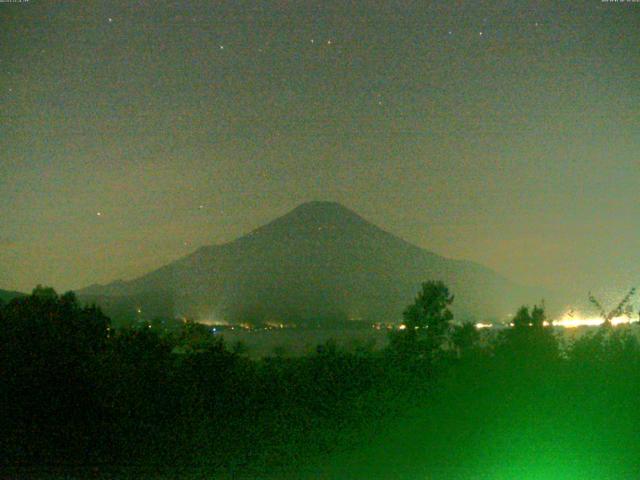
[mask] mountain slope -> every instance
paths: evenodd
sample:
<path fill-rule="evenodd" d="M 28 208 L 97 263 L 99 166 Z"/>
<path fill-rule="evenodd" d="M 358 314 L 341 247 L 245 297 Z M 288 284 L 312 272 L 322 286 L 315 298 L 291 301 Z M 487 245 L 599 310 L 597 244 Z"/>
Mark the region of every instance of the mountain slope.
<path fill-rule="evenodd" d="M 26 295 L 25 294 L 20 292 L 1 290 L 0 291 L 0 302 L 7 303 L 14 298 L 22 297 Z"/>
<path fill-rule="evenodd" d="M 538 300 L 537 293 L 513 284 L 489 269 L 472 262 L 447 259 L 417 247 L 371 224 L 347 208 L 333 202 L 310 202 L 232 242 L 206 247 L 148 274 L 128 282 L 115 282 L 104 286 L 94 285 L 78 292 L 81 298 L 92 299 L 109 309 L 105 303 L 117 304 L 120 298 L 132 311 L 136 303 L 156 313 L 191 316 L 201 320 L 266 321 L 302 323 L 315 320 L 360 319 L 372 321 L 399 321 L 404 307 L 412 301 L 421 282 L 431 279 L 445 281 L 456 296 L 454 304 L 458 318 L 474 318 L 478 320 L 502 317 L 522 303 Z"/>

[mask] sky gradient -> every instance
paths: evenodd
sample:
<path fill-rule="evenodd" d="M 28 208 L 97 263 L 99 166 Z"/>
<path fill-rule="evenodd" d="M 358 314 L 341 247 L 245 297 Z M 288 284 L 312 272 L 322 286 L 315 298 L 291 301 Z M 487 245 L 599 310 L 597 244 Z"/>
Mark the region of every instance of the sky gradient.
<path fill-rule="evenodd" d="M 62 290 L 135 277 L 205 245 L 230 241 L 310 199 L 337 201 L 414 244 L 446 256 L 478 261 L 519 282 L 575 293 L 621 291 L 640 281 L 640 3 L 588 1 L 525 2 L 521 1 L 273 2 L 247 1 L 219 2 L 48 2 L 33 0 L 25 3 L 0 3 L 0 289 L 29 290 L 40 282 Z"/>

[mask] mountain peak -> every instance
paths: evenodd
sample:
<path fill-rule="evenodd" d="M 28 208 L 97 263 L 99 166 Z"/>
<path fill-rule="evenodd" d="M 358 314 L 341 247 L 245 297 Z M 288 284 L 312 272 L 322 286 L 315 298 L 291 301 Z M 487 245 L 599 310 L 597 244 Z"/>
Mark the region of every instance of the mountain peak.
<path fill-rule="evenodd" d="M 294 208 L 290 213 L 320 215 L 327 215 L 329 214 L 338 216 L 342 215 L 357 216 L 357 214 L 340 203 L 333 201 L 328 201 L 315 200 L 303 203 Z"/>
<path fill-rule="evenodd" d="M 352 225 L 369 225 L 368 222 L 353 211 L 337 202 L 329 201 L 311 201 L 300 204 L 283 216 L 256 230 L 253 232 L 271 232 L 275 229 L 296 230 L 313 230 L 319 227 L 333 225 L 334 227 Z"/>
<path fill-rule="evenodd" d="M 298 205 L 294 210 L 301 209 L 344 209 L 348 210 L 347 208 L 338 202 L 334 201 L 322 200 L 312 200 L 310 201 L 304 202 Z"/>
<path fill-rule="evenodd" d="M 352 219 L 356 218 L 362 220 L 360 216 L 350 209 L 339 203 L 334 201 L 325 201 L 315 200 L 300 204 L 286 215 L 284 216 L 299 216 L 315 218 L 319 219 L 336 220 L 347 218 Z"/>
<path fill-rule="evenodd" d="M 342 231 L 347 229 L 353 232 L 352 228 L 376 228 L 355 212 L 337 202 L 313 200 L 315 201 L 302 203 L 292 210 L 280 217 L 250 233 L 247 237 L 252 238 L 268 236 L 273 236 L 274 240 L 283 234 L 288 237 L 300 235 L 305 236 L 313 232 L 324 232 L 330 230 L 335 231 L 336 228 Z"/>

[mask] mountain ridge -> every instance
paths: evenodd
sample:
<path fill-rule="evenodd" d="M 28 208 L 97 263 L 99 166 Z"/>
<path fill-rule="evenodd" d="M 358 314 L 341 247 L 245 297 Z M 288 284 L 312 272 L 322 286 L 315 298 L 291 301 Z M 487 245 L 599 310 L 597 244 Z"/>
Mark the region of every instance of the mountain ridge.
<path fill-rule="evenodd" d="M 28 295 L 22 292 L 5 290 L 0 289 L 0 301 L 7 303 L 13 299 L 23 297 Z"/>
<path fill-rule="evenodd" d="M 315 201 L 308 202 L 230 242 L 202 247 L 188 255 L 132 280 L 112 282 L 106 285 L 94 285 L 78 291 L 80 297 L 98 299 L 108 297 L 161 297 L 173 316 L 188 316 L 203 320 L 246 321 L 260 322 L 278 319 L 301 323 L 321 318 L 361 319 L 396 322 L 400 320 L 403 308 L 411 302 L 421 282 L 432 279 L 446 282 L 455 295 L 454 312 L 463 317 L 500 318 L 531 298 L 527 293 L 528 289 L 511 282 L 494 271 L 475 262 L 446 258 L 410 243 L 369 222 L 355 212 L 336 202 Z"/>

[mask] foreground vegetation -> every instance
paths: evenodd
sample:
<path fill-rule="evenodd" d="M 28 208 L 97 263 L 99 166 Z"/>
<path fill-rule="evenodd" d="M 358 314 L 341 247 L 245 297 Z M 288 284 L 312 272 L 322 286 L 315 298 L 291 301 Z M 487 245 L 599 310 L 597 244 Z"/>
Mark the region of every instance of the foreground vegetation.
<path fill-rule="evenodd" d="M 636 478 L 640 464 L 640 348 L 633 327 L 613 327 L 608 323 L 565 346 L 545 323 L 544 310 L 539 307 L 517 311 L 512 329 L 482 334 L 471 325 L 455 325 L 448 307 L 454 299 L 442 283 L 426 282 L 415 301 L 405 312 L 405 330 L 394 332 L 386 349 L 376 351 L 364 345 L 346 351 L 327 341 L 312 355 L 291 358 L 280 354 L 253 361 L 202 326 L 188 323 L 176 332 L 164 333 L 147 326 L 112 331 L 109 320 L 98 308 L 80 306 L 72 292 L 59 296 L 52 289 L 38 288 L 31 295 L 0 306 L 0 461 L 5 472 L 28 476 L 140 478 L 372 478 L 513 479 Z"/>

